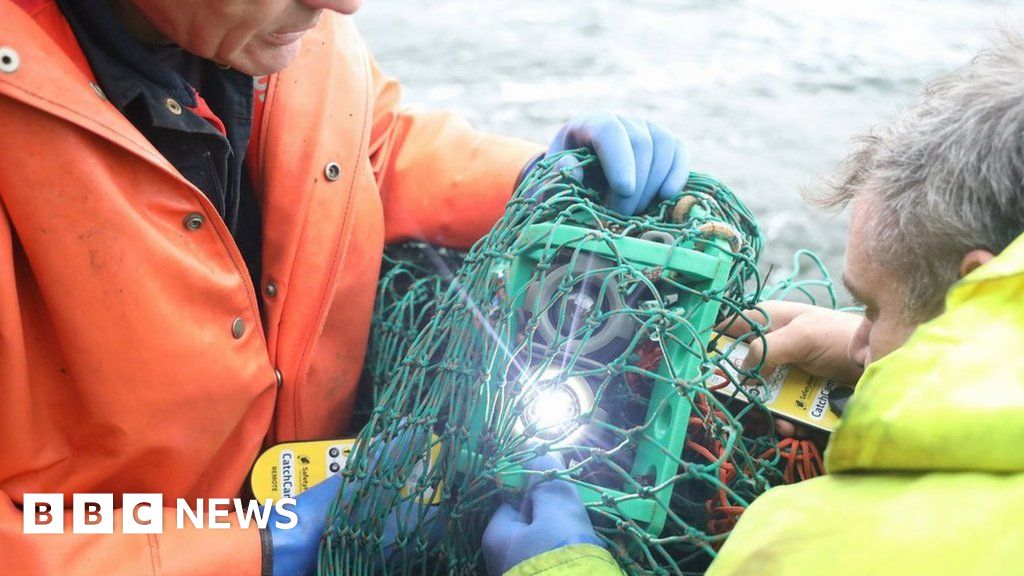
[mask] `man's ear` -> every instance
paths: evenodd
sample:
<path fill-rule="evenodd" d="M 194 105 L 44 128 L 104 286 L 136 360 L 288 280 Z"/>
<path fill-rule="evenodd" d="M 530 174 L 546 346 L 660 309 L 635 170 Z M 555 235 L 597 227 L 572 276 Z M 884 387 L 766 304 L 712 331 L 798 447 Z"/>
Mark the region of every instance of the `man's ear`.
<path fill-rule="evenodd" d="M 959 276 L 962 278 L 977 268 L 990 261 L 995 256 L 990 252 L 983 249 L 977 249 L 969 252 L 963 256 L 960 265 Z"/>

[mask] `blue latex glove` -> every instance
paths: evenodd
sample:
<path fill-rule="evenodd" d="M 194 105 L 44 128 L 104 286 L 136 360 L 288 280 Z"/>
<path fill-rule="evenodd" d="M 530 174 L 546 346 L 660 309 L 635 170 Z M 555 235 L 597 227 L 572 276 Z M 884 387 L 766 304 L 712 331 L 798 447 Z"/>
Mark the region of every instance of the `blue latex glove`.
<path fill-rule="evenodd" d="M 642 211 L 655 199 L 669 199 L 680 193 L 688 180 L 690 163 L 685 143 L 660 126 L 642 120 L 610 114 L 598 114 L 572 119 L 559 131 L 549 146 L 546 156 L 582 147 L 590 148 L 597 155 L 601 169 L 599 174 L 579 174 L 587 185 L 603 193 L 608 207 L 624 215 L 632 215 Z"/>
<path fill-rule="evenodd" d="M 321 538 L 326 527 L 327 511 L 341 487 L 342 479 L 341 474 L 330 477 L 296 496 L 296 504 L 293 509 L 298 517 L 298 525 L 288 529 L 278 529 L 275 524 L 279 520 L 286 524 L 290 521 L 278 515 L 276 509 L 271 515 L 269 526 L 273 549 L 273 576 L 302 576 L 314 572 Z M 384 556 L 389 557 L 399 548 L 396 539 L 400 529 L 406 535 L 422 522 L 429 523 L 428 542 L 437 542 L 443 534 L 444 521 L 433 521 L 438 509 L 430 505 L 425 511 L 420 503 L 409 501 L 399 502 L 385 520 L 382 535 L 382 545 Z M 424 437 L 430 432 L 422 428 L 404 430 L 396 439 L 383 444 L 371 458 L 370 467 L 374 467 L 381 457 L 384 464 L 390 462 L 392 450 L 407 445 L 416 437 Z M 346 497 L 356 491 L 358 486 L 350 481 L 345 488 Z"/>
<path fill-rule="evenodd" d="M 483 550 L 488 572 L 491 576 L 499 576 L 523 561 L 555 549 L 573 544 L 588 543 L 604 547 L 603 542 L 596 536 L 580 496 L 572 484 L 563 480 L 534 482 L 518 505 L 508 502 L 503 503 L 493 515 L 483 535 Z M 550 453 L 533 459 L 525 465 L 527 469 L 541 471 L 565 468 L 560 459 Z"/>
<path fill-rule="evenodd" d="M 320 540 L 325 528 L 327 511 L 337 494 L 342 483 L 342 476 L 334 475 L 296 496 L 296 504 L 293 509 L 298 517 L 297 525 L 289 529 L 276 528 L 277 521 L 287 524 L 290 519 L 279 516 L 276 510 L 272 513 L 268 527 L 273 547 L 273 576 L 299 576 L 311 573 L 315 568 Z"/>

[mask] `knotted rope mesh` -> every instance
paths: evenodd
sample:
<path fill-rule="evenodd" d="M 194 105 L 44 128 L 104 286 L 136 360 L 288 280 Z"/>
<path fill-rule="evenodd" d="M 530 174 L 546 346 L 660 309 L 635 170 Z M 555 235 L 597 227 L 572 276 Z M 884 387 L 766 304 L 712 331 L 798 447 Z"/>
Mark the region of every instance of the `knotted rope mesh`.
<path fill-rule="evenodd" d="M 465 255 L 417 244 L 388 248 L 382 272 L 366 369 L 366 425 L 343 473 L 344 486 L 331 509 L 320 552 L 319 574 L 335 576 L 374 573 L 485 574 L 480 540 L 491 514 L 502 501 L 538 478 L 560 478 L 578 487 L 597 533 L 627 572 L 637 574 L 701 574 L 745 507 L 769 486 L 816 473 L 800 463 L 801 441 L 777 438 L 757 391 L 760 365 L 744 368 L 736 361 L 735 342 L 715 332 L 748 316 L 765 291 L 757 266 L 764 240 L 753 216 L 728 188 L 708 176 L 693 173 L 680 197 L 652 206 L 645 214 L 627 218 L 604 208 L 596 192 L 577 180 L 564 161 L 569 156 L 584 168 L 597 160 L 583 149 L 542 161 L 519 186 L 501 221 Z M 823 281 L 798 281 L 798 253 L 793 275 L 771 289 L 777 296 L 796 292 L 814 300 L 814 289 L 824 289 L 835 306 L 835 294 L 822 267 Z M 557 452 L 567 464 L 565 470 L 531 471 L 523 464 L 546 452 Z M 761 337 L 766 327 L 750 320 L 749 338 Z"/>

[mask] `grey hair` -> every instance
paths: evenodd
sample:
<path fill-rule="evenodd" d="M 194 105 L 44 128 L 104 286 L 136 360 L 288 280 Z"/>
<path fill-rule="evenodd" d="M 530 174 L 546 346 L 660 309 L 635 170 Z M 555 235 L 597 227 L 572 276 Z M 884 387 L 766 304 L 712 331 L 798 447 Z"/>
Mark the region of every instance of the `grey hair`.
<path fill-rule="evenodd" d="M 843 161 L 830 190 L 813 201 L 827 206 L 842 207 L 858 196 L 871 195 L 866 237 L 873 238 L 866 251 L 884 267 L 896 273 L 904 286 L 905 318 L 920 323 L 942 312 L 946 292 L 958 278 L 961 260 L 969 251 L 981 248 L 998 254 L 1024 231 L 1024 39 L 1006 31 L 992 48 L 980 53 L 965 67 L 929 83 L 918 100 L 889 124 L 857 139 L 861 146 Z"/>

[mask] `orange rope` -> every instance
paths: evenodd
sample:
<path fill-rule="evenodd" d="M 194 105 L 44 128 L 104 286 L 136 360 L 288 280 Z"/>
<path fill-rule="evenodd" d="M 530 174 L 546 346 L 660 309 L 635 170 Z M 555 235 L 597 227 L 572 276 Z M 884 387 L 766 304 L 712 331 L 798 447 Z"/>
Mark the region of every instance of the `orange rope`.
<path fill-rule="evenodd" d="M 730 461 L 721 461 L 725 454 L 725 447 L 719 440 L 709 438 L 706 420 L 700 414 L 710 415 L 714 418 L 725 419 L 725 415 L 718 410 L 712 410 L 706 398 L 699 395 L 695 400 L 696 411 L 689 419 L 686 447 L 705 459 L 710 463 L 719 462 L 718 477 L 722 485 L 728 485 L 736 476 L 736 466 Z M 716 494 L 705 502 L 705 509 L 707 513 L 707 529 L 710 534 L 720 534 L 730 531 L 744 511 L 744 507 L 730 502 L 727 491 L 719 487 Z"/>
<path fill-rule="evenodd" d="M 780 441 L 777 446 L 766 451 L 759 457 L 763 459 L 771 458 L 777 450 L 785 463 L 784 478 L 786 482 L 790 484 L 819 476 L 824 474 L 823 462 L 818 449 L 814 443 L 808 440 L 800 440 L 790 437 Z"/>
<path fill-rule="evenodd" d="M 718 478 L 722 485 L 727 485 L 736 477 L 736 468 L 734 463 L 724 459 L 726 446 L 710 435 L 708 425 L 712 421 L 725 421 L 729 419 L 722 411 L 712 408 L 704 395 L 698 395 L 694 402 L 694 410 L 690 415 L 685 447 L 710 463 L 720 462 L 718 469 Z M 777 451 L 785 462 L 784 481 L 789 484 L 819 476 L 825 472 L 822 459 L 815 444 L 810 441 L 790 437 L 780 440 L 776 446 L 765 451 L 759 458 L 770 459 Z M 715 494 L 704 503 L 707 516 L 707 529 L 710 534 L 717 535 L 731 531 L 745 510 L 744 506 L 731 503 L 726 489 L 719 488 Z M 652 341 L 638 347 L 637 352 L 639 357 L 635 365 L 643 370 L 650 371 L 656 370 L 662 358 L 661 349 Z M 629 374 L 626 381 L 634 388 L 644 380 L 637 375 Z M 730 383 L 725 378 L 718 386 L 709 386 L 709 391 L 726 386 Z"/>

